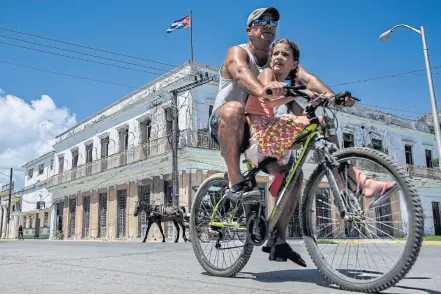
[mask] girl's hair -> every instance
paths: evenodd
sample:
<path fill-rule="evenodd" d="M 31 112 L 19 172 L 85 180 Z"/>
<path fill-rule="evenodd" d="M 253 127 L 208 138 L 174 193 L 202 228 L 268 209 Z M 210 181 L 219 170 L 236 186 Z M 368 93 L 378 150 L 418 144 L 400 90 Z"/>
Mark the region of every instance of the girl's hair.
<path fill-rule="evenodd" d="M 293 59 L 298 62 L 300 58 L 300 51 L 298 45 L 288 39 L 284 38 L 278 40 L 271 45 L 269 52 L 269 61 L 271 58 L 275 45 L 280 43 L 284 43 L 290 46 L 291 50 L 293 54 Z M 291 70 L 286 79 L 286 80 L 290 80 L 292 85 L 294 85 L 294 81 L 298 70 L 297 66 L 295 69 Z"/>

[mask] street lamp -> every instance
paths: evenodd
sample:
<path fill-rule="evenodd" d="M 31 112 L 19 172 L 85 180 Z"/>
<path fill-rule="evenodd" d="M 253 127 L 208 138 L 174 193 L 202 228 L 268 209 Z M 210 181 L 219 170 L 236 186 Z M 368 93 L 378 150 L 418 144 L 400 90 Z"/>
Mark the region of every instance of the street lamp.
<path fill-rule="evenodd" d="M 438 147 L 438 157 L 441 157 L 441 138 L 440 123 L 439 125 L 437 106 L 435 96 L 431 71 L 430 63 L 428 53 L 428 49 L 427 47 L 425 34 L 423 26 L 418 30 L 410 26 L 404 24 L 400 24 L 395 26 L 389 30 L 380 35 L 379 39 L 384 42 L 388 41 L 394 29 L 399 27 L 403 27 L 407 28 L 420 35 L 421 35 L 425 60 L 426 69 L 430 95 L 432 110 L 434 127 L 436 140 Z M 441 164 L 439 168 L 441 169 Z"/>

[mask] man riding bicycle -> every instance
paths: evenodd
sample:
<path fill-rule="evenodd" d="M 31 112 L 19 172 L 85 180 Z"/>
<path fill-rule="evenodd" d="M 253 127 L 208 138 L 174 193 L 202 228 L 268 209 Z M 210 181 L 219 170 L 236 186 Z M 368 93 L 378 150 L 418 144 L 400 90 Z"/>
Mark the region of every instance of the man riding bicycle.
<path fill-rule="evenodd" d="M 280 95 L 284 83 L 272 82 L 264 85 L 256 78 L 262 71 L 269 67 L 268 56 L 269 49 L 275 38 L 280 15 L 277 9 L 273 7 L 256 9 L 249 15 L 246 30 L 249 42 L 229 48 L 224 61 L 220 69 L 219 91 L 215 101 L 212 114 L 208 121 L 212 138 L 218 143 L 227 167 L 229 186 L 227 193 L 228 200 L 236 202 L 240 199 L 259 197 L 261 193 L 254 191 L 249 192 L 244 189 L 243 177 L 240 170 L 240 153 L 244 151 L 248 145 L 250 132 L 245 115 L 245 103 L 249 95 L 266 99 L 277 99 Z M 287 205 L 276 227 L 279 234 L 274 255 L 277 261 L 285 261 L 289 259 L 301 265 L 306 266 L 302 258 L 293 251 L 286 241 L 285 233 L 297 202 L 300 198 L 303 175 L 300 175 L 292 192 L 289 205 Z M 298 65 L 294 82 L 305 85 L 311 91 L 328 96 L 334 96 L 333 92 L 315 76 L 307 72 L 302 66 Z M 291 111 L 296 115 L 303 110 L 294 102 Z M 269 240 L 266 246 L 261 249 L 268 254 L 273 241 Z M 347 96 L 345 106 L 353 106 L 354 100 Z M 276 95 L 269 95 L 265 92 L 270 88 Z M 271 175 L 278 170 L 271 170 Z M 336 138 L 334 142 L 338 144 Z"/>

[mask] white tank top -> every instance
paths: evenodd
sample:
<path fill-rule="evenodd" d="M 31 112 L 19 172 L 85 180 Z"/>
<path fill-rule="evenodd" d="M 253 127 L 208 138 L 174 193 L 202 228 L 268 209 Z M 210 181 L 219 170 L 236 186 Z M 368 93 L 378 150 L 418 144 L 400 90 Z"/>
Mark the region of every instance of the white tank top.
<path fill-rule="evenodd" d="M 219 71 L 219 90 L 217 95 L 215 101 L 213 108 L 213 112 L 223 105 L 227 102 L 232 101 L 237 101 L 241 103 L 245 108 L 245 102 L 248 95 L 239 85 L 236 80 L 232 79 L 227 79 L 223 78 L 221 72 L 222 65 Z M 270 65 L 268 61 L 264 66 L 258 66 L 253 55 L 248 48 L 246 44 L 239 44 L 240 47 L 246 50 L 249 58 L 249 66 L 250 70 L 254 73 L 256 77 L 266 68 Z"/>

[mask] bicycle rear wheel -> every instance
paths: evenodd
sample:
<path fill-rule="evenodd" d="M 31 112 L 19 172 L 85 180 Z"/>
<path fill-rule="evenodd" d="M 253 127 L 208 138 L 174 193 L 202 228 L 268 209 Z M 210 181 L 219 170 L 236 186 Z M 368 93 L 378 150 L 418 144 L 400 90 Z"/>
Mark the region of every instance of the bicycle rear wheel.
<path fill-rule="evenodd" d="M 208 177 L 199 187 L 193 202 L 190 219 L 190 226 L 191 240 L 194 253 L 198 261 L 205 270 L 211 275 L 215 276 L 230 277 L 234 276 L 243 269 L 250 257 L 254 246 L 246 240 L 242 242 L 239 238 L 236 243 L 234 238 L 237 237 L 238 223 L 243 217 L 235 215 L 235 221 L 227 220 L 226 216 L 230 213 L 233 208 L 222 201 L 216 212 L 215 218 L 217 223 L 224 223 L 230 225 L 220 228 L 214 228 L 209 224 L 216 205 L 222 198 L 228 185 L 223 173 L 219 173 Z M 235 250 L 237 255 L 221 261 L 227 255 L 234 254 Z M 208 246 L 213 243 L 212 248 L 206 252 Z M 220 246 L 216 248 L 216 243 Z M 246 210 L 238 210 L 244 212 Z"/>
<path fill-rule="evenodd" d="M 375 198 L 368 199 L 362 196 L 351 199 L 359 202 L 359 210 L 354 210 L 354 214 L 347 211 L 345 220 L 341 218 L 338 210 L 332 210 L 334 195 L 327 191 L 322 178 L 326 176 L 324 165 L 319 165 L 313 172 L 305 188 L 300 213 L 305 244 L 314 263 L 325 278 L 345 290 L 370 293 L 378 292 L 391 287 L 399 281 L 408 273 L 418 257 L 421 247 L 424 228 L 424 219 L 420 199 L 416 190 L 401 168 L 397 165 L 393 159 L 381 152 L 366 148 L 355 147 L 341 150 L 333 154 L 339 164 L 349 163 L 371 178 L 385 175 L 389 173 L 397 184 L 397 190 L 383 198 Z M 394 254 L 398 253 L 399 245 L 404 243 L 403 252 L 388 271 L 384 271 L 383 265 L 389 261 L 383 255 Z M 340 246 L 344 252 L 338 269 L 334 269 L 334 260 L 338 260 L 337 255 Z M 346 191 L 348 197 L 354 197 L 353 189 Z M 367 260 L 359 260 L 359 256 L 366 254 Z M 365 269 L 374 266 L 378 269 L 375 271 Z M 373 244 L 373 252 L 365 249 Z M 395 227 L 401 220 L 405 225 Z M 326 260 L 333 254 L 332 263 Z M 381 217 L 377 217 L 381 213 L 391 213 Z M 381 166 L 387 172 L 382 172 L 377 166 Z M 374 225 L 380 227 L 373 231 Z M 356 260 L 350 257 L 352 252 Z M 333 223 L 325 223 L 330 219 Z M 341 268 L 343 262 L 346 269 Z M 374 213 L 368 213 L 370 209 Z M 316 227 L 320 230 L 315 232 Z M 346 261 L 346 252 L 348 256 Z"/>

